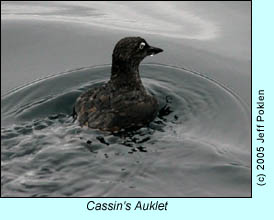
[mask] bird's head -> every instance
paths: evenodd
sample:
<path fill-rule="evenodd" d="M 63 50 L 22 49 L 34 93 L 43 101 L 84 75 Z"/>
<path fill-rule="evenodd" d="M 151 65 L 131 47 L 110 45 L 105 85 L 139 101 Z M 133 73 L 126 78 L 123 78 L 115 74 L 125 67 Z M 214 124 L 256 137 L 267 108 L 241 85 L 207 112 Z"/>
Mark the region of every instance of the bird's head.
<path fill-rule="evenodd" d="M 127 62 L 130 64 L 135 65 L 139 65 L 142 60 L 147 56 L 154 55 L 159 53 L 163 51 L 161 48 L 154 47 L 149 45 L 143 38 L 139 37 L 126 37 L 117 42 L 112 54 L 113 62 Z"/>

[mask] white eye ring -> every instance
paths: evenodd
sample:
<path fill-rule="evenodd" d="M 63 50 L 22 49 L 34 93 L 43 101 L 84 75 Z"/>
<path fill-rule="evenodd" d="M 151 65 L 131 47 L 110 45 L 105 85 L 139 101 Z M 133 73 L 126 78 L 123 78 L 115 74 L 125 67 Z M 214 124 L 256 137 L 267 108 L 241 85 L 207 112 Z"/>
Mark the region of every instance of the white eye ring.
<path fill-rule="evenodd" d="M 146 44 L 143 42 L 141 42 L 139 46 L 139 49 L 143 49 Z"/>

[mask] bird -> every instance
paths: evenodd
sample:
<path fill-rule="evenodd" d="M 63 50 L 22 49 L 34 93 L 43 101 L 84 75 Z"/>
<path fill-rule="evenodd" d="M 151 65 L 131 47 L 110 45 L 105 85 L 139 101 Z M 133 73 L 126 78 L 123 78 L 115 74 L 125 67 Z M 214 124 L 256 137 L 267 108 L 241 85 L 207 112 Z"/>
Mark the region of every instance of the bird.
<path fill-rule="evenodd" d="M 156 97 L 148 93 L 143 84 L 139 72 L 139 65 L 145 57 L 150 56 L 163 52 L 163 49 L 151 46 L 142 37 L 125 37 L 118 41 L 115 46 L 112 55 L 111 75 L 109 81 L 100 86 L 94 87 L 81 94 L 76 100 L 74 107 L 74 116 L 82 127 L 86 127 L 94 129 L 98 129 L 103 131 L 116 132 L 135 129 L 138 129 L 148 124 L 156 118 L 159 108 L 159 104 Z"/>

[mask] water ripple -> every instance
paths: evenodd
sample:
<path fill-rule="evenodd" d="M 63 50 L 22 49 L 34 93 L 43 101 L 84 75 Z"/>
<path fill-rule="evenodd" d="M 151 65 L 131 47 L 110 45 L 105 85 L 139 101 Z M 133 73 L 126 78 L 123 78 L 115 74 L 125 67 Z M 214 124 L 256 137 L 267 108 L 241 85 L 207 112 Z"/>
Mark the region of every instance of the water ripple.
<path fill-rule="evenodd" d="M 3 96 L 1 100 L 1 144 L 2 196 L 121 196 L 250 196 L 250 122 L 250 113 L 239 97 L 223 85 L 200 74 L 185 69 L 155 64 L 145 64 L 140 67 L 143 82 L 146 88 L 157 97 L 162 107 L 157 118 L 148 126 L 132 132 L 113 134 L 80 127 L 71 116 L 73 105 L 76 99 L 83 91 L 106 81 L 109 77 L 110 65 L 84 68 L 48 77 L 14 90 Z"/>
<path fill-rule="evenodd" d="M 219 34 L 218 25 L 214 22 L 202 15 L 195 14 L 190 10 L 187 2 L 183 2 L 179 4 L 175 5 L 169 2 L 157 2 L 157 4 L 150 2 L 142 3 L 144 2 L 110 2 L 96 1 L 94 2 L 69 2 L 69 4 L 65 2 L 39 2 L 39 5 L 35 2 L 16 3 L 10 2 L 2 4 L 1 11 L 1 19 L 14 19 L 54 21 L 76 23 L 101 27 L 111 29 L 121 30 L 133 32 L 158 35 L 168 37 L 202 40 L 210 40 L 218 37 Z M 155 10 L 150 10 L 151 7 Z"/>

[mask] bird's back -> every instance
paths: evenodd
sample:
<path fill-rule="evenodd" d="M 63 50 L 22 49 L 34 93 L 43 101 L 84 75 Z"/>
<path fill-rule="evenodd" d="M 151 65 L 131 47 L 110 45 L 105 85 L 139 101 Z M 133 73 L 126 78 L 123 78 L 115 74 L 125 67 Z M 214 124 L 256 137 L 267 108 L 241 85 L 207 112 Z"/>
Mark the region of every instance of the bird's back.
<path fill-rule="evenodd" d="M 91 89 L 79 96 L 75 105 L 75 111 L 78 120 L 82 126 L 84 125 L 93 128 L 115 132 L 123 129 L 138 128 L 145 125 L 155 118 L 158 110 L 158 103 L 156 98 L 146 93 L 146 91 L 142 89 L 131 90 L 117 89 L 113 88 L 110 82 L 100 87 Z"/>

